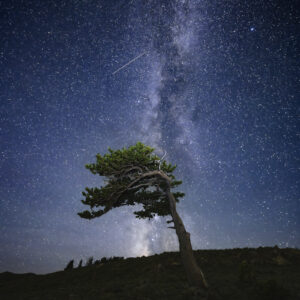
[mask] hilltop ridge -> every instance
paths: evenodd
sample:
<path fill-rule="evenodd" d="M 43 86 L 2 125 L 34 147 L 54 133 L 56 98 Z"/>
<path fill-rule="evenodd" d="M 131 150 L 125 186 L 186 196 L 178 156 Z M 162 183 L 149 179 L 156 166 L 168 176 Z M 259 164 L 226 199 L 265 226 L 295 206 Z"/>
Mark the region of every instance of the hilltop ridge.
<path fill-rule="evenodd" d="M 0 298 L 4 300 L 25 299 L 35 300 L 40 299 L 75 299 L 79 300 L 92 299 L 110 300 L 117 299 L 134 299 L 138 300 L 165 299 L 198 299 L 193 290 L 188 286 L 183 268 L 180 261 L 180 256 L 178 252 L 166 252 L 147 257 L 129 258 L 125 259 L 119 258 L 106 261 L 99 261 L 95 264 L 79 268 L 42 275 L 37 275 L 32 273 L 22 274 L 16 274 L 5 272 L 0 274 Z M 300 300 L 300 250 L 289 248 L 280 249 L 276 246 L 269 247 L 217 250 L 200 250 L 194 251 L 197 260 L 203 269 L 214 295 L 210 299 L 248 300 L 252 299 L 263 300 Z"/>

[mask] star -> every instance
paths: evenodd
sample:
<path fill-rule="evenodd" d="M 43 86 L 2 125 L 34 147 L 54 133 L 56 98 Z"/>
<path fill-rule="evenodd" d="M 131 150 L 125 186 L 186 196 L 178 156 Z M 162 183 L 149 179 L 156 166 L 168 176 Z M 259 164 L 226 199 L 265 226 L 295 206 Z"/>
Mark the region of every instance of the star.
<path fill-rule="evenodd" d="M 132 212 L 140 209 L 132 207 L 121 207 L 96 220 L 88 222 L 79 218 L 76 213 L 84 209 L 81 194 L 85 187 L 100 187 L 106 179 L 89 173 L 84 166 L 94 162 L 96 153 L 105 154 L 108 148 L 117 149 L 134 145 L 138 140 L 154 148 L 156 153 L 177 166 L 174 176 L 183 182 L 178 189 L 186 194 L 178 204 L 178 211 L 190 233 L 194 248 L 227 248 L 269 246 L 277 244 L 283 246 L 300 247 L 299 226 L 299 175 L 297 171 L 298 143 L 297 134 L 297 78 L 298 56 L 295 26 L 297 19 L 296 1 L 217 1 L 131 1 L 129 5 L 117 5 L 112 1 L 84 1 L 71 1 L 72 5 L 66 6 L 66 1 L 25 1 L 5 0 L 1 6 L 1 40 L 0 163 L 0 246 L 0 271 L 47 273 L 63 269 L 70 258 L 79 261 L 88 257 L 133 256 L 148 255 L 165 251 L 179 251 L 175 231 L 167 228 L 166 219 L 160 218 L 148 222 L 135 219 Z"/>

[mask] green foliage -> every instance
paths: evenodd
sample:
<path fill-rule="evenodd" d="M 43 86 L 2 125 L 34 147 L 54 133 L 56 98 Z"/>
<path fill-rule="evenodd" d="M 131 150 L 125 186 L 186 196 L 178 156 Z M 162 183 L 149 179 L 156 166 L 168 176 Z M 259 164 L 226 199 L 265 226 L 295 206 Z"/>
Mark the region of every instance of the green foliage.
<path fill-rule="evenodd" d="M 84 219 L 92 219 L 100 216 L 106 213 L 113 208 L 128 205 L 143 204 L 143 210 L 135 212 L 136 218 L 152 218 L 156 215 L 165 216 L 170 214 L 168 199 L 166 195 L 166 189 L 178 187 L 182 182 L 176 179 L 172 172 L 176 169 L 176 165 L 168 164 L 165 160 L 161 162 L 159 157 L 153 153 L 154 149 L 139 142 L 137 144 L 128 148 L 123 148 L 119 150 L 114 150 L 108 147 L 108 153 L 103 155 L 99 154 L 96 155 L 96 162 L 91 164 L 87 164 L 86 168 L 90 170 L 93 174 L 97 174 L 105 177 L 105 185 L 99 188 L 86 188 L 82 195 L 86 198 L 81 202 L 91 208 L 77 214 Z M 173 193 L 177 203 L 184 194 L 180 192 Z"/>

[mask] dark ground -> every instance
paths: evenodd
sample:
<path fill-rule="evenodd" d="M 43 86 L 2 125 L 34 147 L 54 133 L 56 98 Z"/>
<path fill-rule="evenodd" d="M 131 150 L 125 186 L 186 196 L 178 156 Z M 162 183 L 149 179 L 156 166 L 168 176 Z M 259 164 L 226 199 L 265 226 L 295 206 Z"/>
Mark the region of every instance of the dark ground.
<path fill-rule="evenodd" d="M 120 299 L 140 300 L 153 299 L 162 300 L 166 299 L 179 300 L 198 299 L 193 290 L 188 287 L 184 271 L 181 265 L 179 253 L 171 252 L 147 257 L 122 259 L 118 258 L 86 267 L 43 275 L 27 274 L 15 274 L 7 272 L 0 274 L 0 300 L 28 299 L 32 300 L 43 299 L 55 299 L 72 300 L 97 299 L 105 300 Z M 196 257 L 214 293 L 210 299 L 239 300 L 253 299 L 258 300 L 293 300 L 300 299 L 300 249 L 280 249 L 275 246 L 255 249 L 250 248 L 223 250 L 205 250 L 195 251 Z"/>

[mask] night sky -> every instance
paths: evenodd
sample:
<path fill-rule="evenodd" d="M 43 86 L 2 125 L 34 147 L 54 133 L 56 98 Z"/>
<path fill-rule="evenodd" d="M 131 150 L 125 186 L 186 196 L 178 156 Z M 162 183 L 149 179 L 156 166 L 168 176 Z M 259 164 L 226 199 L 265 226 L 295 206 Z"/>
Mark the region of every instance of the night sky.
<path fill-rule="evenodd" d="M 87 208 L 80 202 L 85 187 L 102 186 L 103 178 L 91 174 L 84 166 L 95 161 L 95 154 L 106 153 L 108 147 L 116 149 L 132 145 L 139 141 L 156 148 L 156 153 L 161 156 L 166 151 L 166 159 L 177 166 L 175 175 L 184 182 L 179 189 L 187 194 L 177 207 L 190 234 L 194 249 L 214 249 L 267 246 L 300 247 L 300 218 L 298 158 L 299 141 L 297 133 L 299 106 L 299 41 L 297 37 L 300 12 L 296 10 L 296 1 L 197 0 L 149 1 L 35 0 L 0 0 L 0 242 L 0 271 L 47 273 L 63 269 L 69 260 L 74 259 L 76 265 L 80 259 L 120 256 L 139 256 L 179 250 L 175 230 L 167 229 L 166 218 L 156 218 L 152 221 L 135 219 L 132 207 L 115 209 L 100 218 L 89 221 L 79 217 L 77 213 Z"/>

